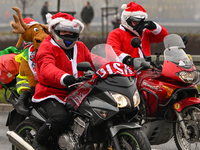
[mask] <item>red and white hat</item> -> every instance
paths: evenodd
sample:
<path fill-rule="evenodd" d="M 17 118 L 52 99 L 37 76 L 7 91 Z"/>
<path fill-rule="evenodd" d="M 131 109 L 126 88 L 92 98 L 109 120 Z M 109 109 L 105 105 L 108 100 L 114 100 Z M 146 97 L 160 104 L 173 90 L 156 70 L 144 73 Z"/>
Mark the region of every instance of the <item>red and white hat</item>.
<path fill-rule="evenodd" d="M 75 29 L 75 28 L 79 27 L 79 33 L 81 33 L 83 31 L 84 27 L 85 26 L 81 23 L 82 22 L 78 20 L 72 16 L 66 13 L 62 13 L 60 12 L 52 16 L 50 13 L 46 14 L 47 23 L 49 24 L 49 29 L 48 29 L 50 33 L 52 31 L 52 27 L 57 24 L 59 24 L 63 26 L 71 27 Z"/>
<path fill-rule="evenodd" d="M 123 4 L 121 7 L 122 10 L 123 8 L 123 11 L 121 17 L 121 23 L 123 26 L 124 27 L 134 33 L 136 32 L 134 31 L 132 26 L 131 26 L 127 23 L 127 19 L 130 17 L 134 17 L 140 19 L 147 19 L 148 17 L 148 15 L 146 11 L 143 7 L 138 4 L 134 2 L 130 2 L 127 6 L 127 4 Z M 137 36 L 137 33 L 136 34 Z"/>
<path fill-rule="evenodd" d="M 38 23 L 36 24 L 40 24 L 33 19 L 28 17 L 25 18 L 23 18 L 23 21 L 28 25 L 32 25 Z"/>
<path fill-rule="evenodd" d="M 130 2 L 127 6 L 127 4 L 123 4 L 121 7 L 121 9 L 125 10 L 122 12 L 122 15 L 126 16 L 130 16 L 128 17 L 132 16 L 137 18 L 146 19 L 148 18 L 148 15 L 145 9 L 140 5 L 134 2 Z"/>

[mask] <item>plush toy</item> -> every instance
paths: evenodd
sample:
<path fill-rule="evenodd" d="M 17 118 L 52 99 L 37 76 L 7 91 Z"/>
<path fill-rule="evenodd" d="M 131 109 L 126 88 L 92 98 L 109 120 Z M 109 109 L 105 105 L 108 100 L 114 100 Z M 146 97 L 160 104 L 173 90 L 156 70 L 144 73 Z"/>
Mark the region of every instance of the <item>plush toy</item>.
<path fill-rule="evenodd" d="M 23 53 L 20 54 L 15 57 L 16 61 L 20 62 L 19 72 L 17 84 L 16 83 L 17 90 L 20 95 L 19 99 L 18 100 L 14 106 L 18 113 L 22 114 L 27 115 L 29 114 L 29 110 L 25 107 L 25 103 L 30 95 L 33 95 L 35 87 L 36 83 L 37 85 L 35 66 L 35 57 L 38 49 L 43 39 L 47 37 L 49 33 L 48 30 L 48 25 L 43 25 L 38 23 L 32 19 L 32 23 L 26 24 L 25 21 L 25 17 L 23 21 L 20 9 L 16 7 L 11 8 L 18 14 L 13 14 L 14 22 L 10 25 L 14 28 L 13 33 L 17 34 L 21 34 L 21 35 L 16 45 L 17 49 L 20 46 L 23 41 L 27 42 L 33 42 L 27 46 Z M 27 78 L 27 83 L 23 81 Z M 31 19 L 30 17 L 29 20 Z"/>

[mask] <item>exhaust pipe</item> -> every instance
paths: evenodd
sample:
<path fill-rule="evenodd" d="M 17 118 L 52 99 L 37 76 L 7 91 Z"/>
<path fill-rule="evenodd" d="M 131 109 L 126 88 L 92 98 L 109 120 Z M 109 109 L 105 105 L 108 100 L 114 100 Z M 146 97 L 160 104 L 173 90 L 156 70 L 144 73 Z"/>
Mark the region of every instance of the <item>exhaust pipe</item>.
<path fill-rule="evenodd" d="M 34 148 L 20 137 L 19 135 L 12 131 L 7 131 L 7 134 L 6 134 L 8 137 L 10 142 L 19 149 L 22 150 L 34 150 Z"/>

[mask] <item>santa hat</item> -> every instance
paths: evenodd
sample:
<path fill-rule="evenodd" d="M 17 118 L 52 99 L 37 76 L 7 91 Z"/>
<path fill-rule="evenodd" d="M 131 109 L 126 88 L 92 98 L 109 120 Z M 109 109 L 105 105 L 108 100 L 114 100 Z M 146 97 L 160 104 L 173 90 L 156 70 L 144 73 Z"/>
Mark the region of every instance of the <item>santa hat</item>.
<path fill-rule="evenodd" d="M 143 7 L 138 4 L 134 2 L 130 2 L 127 6 L 127 4 L 123 4 L 121 7 L 122 10 L 124 10 L 123 13 L 124 16 L 131 16 L 143 19 L 145 18 L 146 20 L 148 17 L 148 15 L 146 11 Z"/>
<path fill-rule="evenodd" d="M 83 31 L 84 27 L 84 25 L 78 20 L 72 16 L 66 13 L 62 13 L 60 12 L 52 16 L 50 13 L 46 14 L 47 24 L 48 22 L 49 27 L 48 31 L 49 30 L 50 33 L 52 31 L 52 27 L 57 24 L 63 22 L 61 23 L 66 24 L 70 26 L 76 26 L 77 22 L 79 24 L 81 29 L 80 32 L 81 33 Z"/>
<path fill-rule="evenodd" d="M 37 23 L 37 24 L 39 23 L 34 20 L 34 19 L 27 17 L 28 18 L 23 18 L 23 21 L 28 25 L 32 25 Z"/>

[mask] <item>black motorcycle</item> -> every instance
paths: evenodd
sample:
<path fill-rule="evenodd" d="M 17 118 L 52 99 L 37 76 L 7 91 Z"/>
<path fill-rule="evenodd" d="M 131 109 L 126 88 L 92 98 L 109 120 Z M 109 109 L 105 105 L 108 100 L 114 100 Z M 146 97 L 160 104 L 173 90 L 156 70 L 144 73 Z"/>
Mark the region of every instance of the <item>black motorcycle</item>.
<path fill-rule="evenodd" d="M 83 62 L 77 65 L 77 69 L 80 71 L 85 71 L 85 76 L 78 79 L 78 82 L 70 86 L 69 89 L 73 89 L 72 93 L 67 98 L 66 109 L 68 109 L 70 116 L 69 123 L 64 127 L 59 135 L 54 135 L 49 139 L 48 146 L 49 150 L 76 150 L 95 149 L 95 144 L 99 148 L 107 150 L 115 149 L 116 150 L 129 149 L 133 150 L 137 149 L 142 150 L 151 150 L 150 144 L 146 136 L 141 129 L 141 126 L 134 122 L 138 122 L 137 117 L 139 110 L 140 97 L 137 89 L 135 79 L 132 77 L 134 73 L 129 67 L 121 63 L 116 55 L 110 46 L 105 44 L 101 44 L 94 47 L 91 52 L 94 66 L 97 71 L 94 71 L 88 62 Z M 36 108 L 32 105 L 29 105 L 30 111 L 30 116 L 25 116 L 17 113 L 15 109 L 10 112 L 8 117 L 7 124 L 9 130 L 7 134 L 12 145 L 13 150 L 19 149 L 22 150 L 29 149 L 29 150 L 33 149 L 31 146 L 33 140 L 40 126 L 46 121 L 45 112 L 40 108 Z M 8 99 L 5 93 L 5 98 L 8 102 L 12 103 L 17 100 L 18 95 L 15 89 L 11 86 L 4 91 L 10 90 L 11 93 Z M 148 69 L 146 65 L 142 63 L 138 70 Z M 68 107 L 69 102 L 73 105 L 74 109 Z M 99 58 L 104 60 L 106 61 L 99 61 Z"/>

